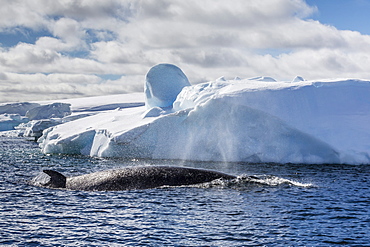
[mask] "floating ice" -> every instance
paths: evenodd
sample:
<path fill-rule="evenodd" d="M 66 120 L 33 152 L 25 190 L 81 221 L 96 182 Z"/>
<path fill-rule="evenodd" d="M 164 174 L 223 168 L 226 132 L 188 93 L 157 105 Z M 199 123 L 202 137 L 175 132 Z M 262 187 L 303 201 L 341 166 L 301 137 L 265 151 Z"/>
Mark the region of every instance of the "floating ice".
<path fill-rule="evenodd" d="M 23 117 L 18 114 L 0 114 L 0 131 L 14 130 L 14 127 L 18 126 L 19 124 L 24 123 L 28 121 L 28 118 Z"/>
<path fill-rule="evenodd" d="M 27 138 L 31 138 L 35 140 L 42 136 L 42 132 L 46 129 L 48 128 L 62 123 L 62 120 L 60 119 L 43 119 L 41 120 L 33 120 L 28 123 L 27 124 L 25 129 L 24 130 L 23 136 Z"/>
<path fill-rule="evenodd" d="M 186 76 L 181 69 L 174 65 L 170 64 L 158 64 L 150 69 L 146 76 L 146 80 L 144 90 L 146 98 L 145 101 L 147 109 L 154 107 L 171 107 L 177 96 L 185 86 L 191 86 Z"/>

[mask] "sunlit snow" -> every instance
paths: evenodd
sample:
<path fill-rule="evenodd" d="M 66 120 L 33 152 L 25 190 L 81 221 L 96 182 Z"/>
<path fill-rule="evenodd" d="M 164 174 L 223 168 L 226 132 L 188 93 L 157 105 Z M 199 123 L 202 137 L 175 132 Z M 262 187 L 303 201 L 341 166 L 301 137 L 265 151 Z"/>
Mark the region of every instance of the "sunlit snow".
<path fill-rule="evenodd" d="M 62 123 L 45 130 L 39 140 L 41 149 L 45 153 L 79 154 L 103 157 L 149 158 L 160 159 L 181 159 L 211 161 L 232 161 L 292 163 L 331 163 L 370 164 L 370 82 L 365 80 L 351 79 L 335 79 L 316 81 L 305 81 L 301 76 L 287 82 L 277 81 L 269 77 L 261 77 L 230 80 L 220 79 L 191 86 L 180 68 L 165 64 L 154 67 L 147 73 L 144 93 L 66 100 L 62 102 L 71 104 L 72 115 L 60 119 Z M 53 102 L 37 102 L 43 105 Z"/>

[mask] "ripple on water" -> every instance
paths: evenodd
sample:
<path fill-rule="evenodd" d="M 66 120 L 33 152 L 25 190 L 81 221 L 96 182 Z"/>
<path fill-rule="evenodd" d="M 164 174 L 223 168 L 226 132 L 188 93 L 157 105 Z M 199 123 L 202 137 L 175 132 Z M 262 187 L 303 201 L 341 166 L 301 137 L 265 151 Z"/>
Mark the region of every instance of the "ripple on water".
<path fill-rule="evenodd" d="M 40 153 L 37 144 L 19 139 L 9 139 L 0 143 L 0 160 L 1 164 L 0 183 L 0 245 L 29 246 L 64 246 L 69 245 L 92 246 L 286 246 L 331 246 L 335 245 L 358 246 L 366 246 L 370 241 L 369 225 L 370 221 L 370 198 L 369 166 L 325 165 L 220 163 L 164 161 L 137 160 L 100 159 L 77 156 L 47 156 Z M 219 170 L 231 174 L 246 174 L 233 181 L 217 181 L 199 186 L 169 187 L 165 188 L 133 191 L 97 192 L 54 190 L 30 186 L 27 181 L 44 169 L 54 169 L 70 175 L 78 175 L 95 171 L 131 165 L 181 165 Z"/>

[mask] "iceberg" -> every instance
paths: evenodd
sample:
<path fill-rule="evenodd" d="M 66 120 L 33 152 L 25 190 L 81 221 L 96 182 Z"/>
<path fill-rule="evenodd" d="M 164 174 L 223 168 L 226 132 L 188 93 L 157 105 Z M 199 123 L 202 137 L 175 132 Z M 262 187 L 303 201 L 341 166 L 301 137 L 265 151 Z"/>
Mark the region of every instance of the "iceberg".
<path fill-rule="evenodd" d="M 102 157 L 116 157 L 162 159 L 180 159 L 203 161 L 230 161 L 292 163 L 335 163 L 370 164 L 370 102 L 367 98 L 370 94 L 370 81 L 355 79 L 338 79 L 314 81 L 294 80 L 289 82 L 273 81 L 266 77 L 257 77 L 253 79 L 219 80 L 193 85 L 187 85 L 184 75 L 172 66 L 160 66 L 159 80 L 150 70 L 147 75 L 145 90 L 148 90 L 148 80 L 157 89 L 144 93 L 146 106 L 139 105 L 100 112 L 46 129 L 39 140 L 41 149 L 45 153 L 79 154 Z M 176 90 L 169 85 L 168 78 L 173 79 L 176 75 L 180 86 Z M 130 95 L 122 95 L 122 103 Z M 158 93 L 162 88 L 166 93 Z M 168 69 L 169 75 L 165 75 Z"/>
<path fill-rule="evenodd" d="M 67 116 L 71 115 L 70 103 L 57 103 L 43 104 L 35 103 L 23 102 L 21 103 L 12 103 L 0 105 L 0 112 L 4 114 L 0 114 L 0 131 L 9 131 L 17 129 L 17 135 L 27 137 L 31 137 L 31 139 L 36 139 L 42 135 L 42 131 L 47 128 L 62 123 L 62 117 L 66 119 L 63 121 L 68 121 Z M 78 114 L 75 114 L 74 118 L 78 118 Z"/>
<path fill-rule="evenodd" d="M 70 104 L 64 103 L 51 103 L 53 104 L 44 105 L 32 108 L 26 112 L 26 117 L 27 117 L 31 120 L 36 120 L 54 118 L 62 118 L 71 114 Z"/>
<path fill-rule="evenodd" d="M 28 119 L 18 114 L 0 114 L 0 131 L 3 131 L 14 130 L 16 126 L 23 123 L 28 122 Z"/>
<path fill-rule="evenodd" d="M 37 103 L 22 102 L 18 102 L 14 103 L 0 104 L 0 131 L 7 131 L 14 130 L 17 125 L 28 122 L 30 120 L 26 117 L 25 116 L 27 111 L 36 107 L 40 106 L 41 105 Z"/>
<path fill-rule="evenodd" d="M 20 103 L 16 103 L 0 104 L 0 114 L 6 114 L 4 113 L 11 114 L 18 114 L 22 116 L 25 116 L 26 112 L 32 109 L 33 108 L 40 106 L 41 105 L 37 103 L 21 102 Z"/>
<path fill-rule="evenodd" d="M 194 85 L 190 84 L 185 74 L 177 66 L 166 64 L 155 65 L 148 71 L 144 85 L 144 92 L 138 93 L 60 100 L 58 104 L 54 102 L 39 102 L 27 111 L 30 118 L 43 118 L 32 120 L 19 115 L 0 115 L 0 125 L 9 127 L 5 121 L 13 120 L 12 128 L 19 122 L 24 122 L 17 129 L 23 129 L 25 137 L 38 137 L 42 134 L 38 141 L 42 152 L 50 154 L 78 154 L 101 157 L 111 157 L 188 160 L 203 161 L 295 163 L 317 164 L 332 163 L 370 164 L 370 81 L 358 79 L 345 79 L 305 80 L 298 76 L 291 81 L 278 81 L 270 77 L 261 76 L 247 79 L 236 77 L 232 80 L 226 80 L 223 76 L 215 80 Z M 61 106 L 53 108 L 49 106 Z"/>
<path fill-rule="evenodd" d="M 41 137 L 44 130 L 48 128 L 56 125 L 61 124 L 62 120 L 57 118 L 53 119 L 51 119 L 33 120 L 23 125 L 17 126 L 16 130 L 17 129 L 22 130 L 23 136 L 24 137 L 31 140 L 36 140 Z"/>

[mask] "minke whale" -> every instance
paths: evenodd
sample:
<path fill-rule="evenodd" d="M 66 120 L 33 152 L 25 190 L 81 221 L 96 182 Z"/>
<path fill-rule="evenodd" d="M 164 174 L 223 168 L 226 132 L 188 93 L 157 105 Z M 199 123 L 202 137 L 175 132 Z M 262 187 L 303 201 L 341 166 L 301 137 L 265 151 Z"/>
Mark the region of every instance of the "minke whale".
<path fill-rule="evenodd" d="M 147 189 L 165 186 L 175 186 L 190 185 L 210 182 L 217 179 L 225 179 L 229 180 L 237 178 L 235 176 L 215 171 L 202 169 L 182 167 L 166 166 L 143 166 L 141 167 L 128 167 L 112 170 L 106 170 L 73 177 L 66 177 L 62 174 L 53 170 L 43 170 L 49 177 L 47 181 L 34 183 L 35 185 L 52 188 L 62 188 L 70 190 L 97 191 L 117 191 L 124 190 Z"/>

